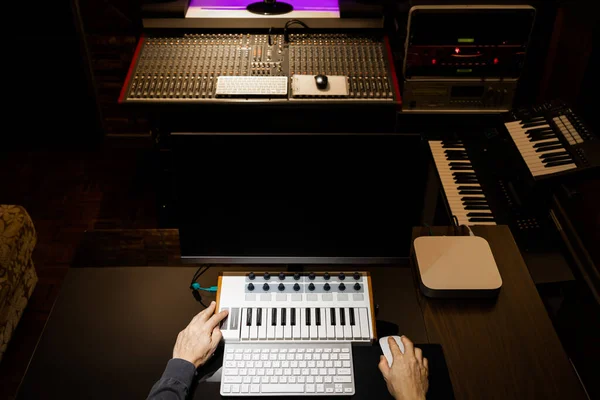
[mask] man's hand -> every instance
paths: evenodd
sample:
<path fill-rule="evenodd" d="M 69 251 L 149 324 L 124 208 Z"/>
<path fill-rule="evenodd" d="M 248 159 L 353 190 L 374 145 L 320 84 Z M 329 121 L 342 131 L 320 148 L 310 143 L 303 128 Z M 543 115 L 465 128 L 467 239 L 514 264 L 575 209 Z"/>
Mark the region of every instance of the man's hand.
<path fill-rule="evenodd" d="M 388 366 L 387 359 L 383 356 L 380 357 L 379 368 L 383 375 L 390 393 L 396 400 L 424 400 L 428 389 L 428 360 L 423 357 L 421 348 L 415 348 L 412 342 L 406 337 L 402 335 L 401 339 L 404 345 L 405 351 L 403 355 L 395 340 L 390 336 L 388 340 L 390 349 L 393 357 L 392 366 Z"/>
<path fill-rule="evenodd" d="M 186 328 L 178 334 L 177 340 L 173 350 L 173 358 L 179 358 L 190 362 L 197 368 L 205 363 L 213 354 L 222 337 L 222 334 L 219 327 L 220 322 L 228 315 L 228 311 L 224 310 L 217 314 L 213 314 L 217 304 L 213 301 L 210 306 L 195 316 Z"/>

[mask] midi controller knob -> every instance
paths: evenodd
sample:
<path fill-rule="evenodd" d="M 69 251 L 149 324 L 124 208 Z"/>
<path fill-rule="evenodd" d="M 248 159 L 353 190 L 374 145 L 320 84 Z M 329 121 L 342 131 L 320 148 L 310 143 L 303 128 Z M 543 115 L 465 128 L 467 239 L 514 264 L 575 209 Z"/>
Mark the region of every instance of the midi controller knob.
<path fill-rule="evenodd" d="M 250 280 L 254 280 L 255 278 L 255 274 L 252 272 L 250 272 L 248 276 L 248 277 Z"/>
<path fill-rule="evenodd" d="M 263 288 L 264 291 L 268 291 L 269 289 L 270 288 L 268 283 L 264 283 Z"/>
<path fill-rule="evenodd" d="M 295 283 L 293 287 L 294 291 L 299 291 L 300 289 L 300 285 L 297 283 Z"/>
<path fill-rule="evenodd" d="M 314 280 L 315 278 L 315 273 L 312 272 L 309 274 L 309 278 L 310 280 Z"/>
<path fill-rule="evenodd" d="M 249 291 L 253 291 L 254 290 L 254 286 L 253 283 L 249 283 L 247 288 L 248 288 Z"/>
<path fill-rule="evenodd" d="M 286 279 L 285 278 L 285 274 L 284 273 L 280 273 L 279 275 L 279 279 L 282 280 Z"/>
<path fill-rule="evenodd" d="M 360 274 L 357 272 L 355 272 L 353 276 L 355 280 L 359 280 L 360 278 Z"/>
<path fill-rule="evenodd" d="M 340 291 L 344 291 L 346 288 L 344 283 L 340 283 L 339 285 L 339 289 Z"/>
<path fill-rule="evenodd" d="M 295 273 L 294 276 L 294 280 L 298 280 L 300 279 L 300 275 L 299 273 Z"/>
<path fill-rule="evenodd" d="M 284 284 L 282 283 L 281 282 L 278 286 L 278 290 L 281 291 L 283 291 L 285 288 Z"/>
<path fill-rule="evenodd" d="M 323 287 L 325 291 L 329 291 L 330 290 L 330 286 L 329 283 L 325 283 L 324 287 Z"/>
<path fill-rule="evenodd" d="M 315 287 L 316 286 L 312 283 L 310 283 L 308 287 L 310 291 L 314 291 Z"/>
<path fill-rule="evenodd" d="M 360 291 L 361 286 L 358 282 L 356 284 L 355 282 L 354 289 L 358 291 L 359 289 Z"/>
<path fill-rule="evenodd" d="M 269 280 L 270 278 L 270 274 L 267 272 L 264 273 L 264 278 L 265 280 Z"/>
<path fill-rule="evenodd" d="M 324 273 L 324 278 L 325 280 L 329 280 L 330 278 L 330 274 L 327 272 Z"/>
<path fill-rule="evenodd" d="M 340 272 L 339 277 L 340 280 L 345 280 L 345 274 L 342 272 Z"/>

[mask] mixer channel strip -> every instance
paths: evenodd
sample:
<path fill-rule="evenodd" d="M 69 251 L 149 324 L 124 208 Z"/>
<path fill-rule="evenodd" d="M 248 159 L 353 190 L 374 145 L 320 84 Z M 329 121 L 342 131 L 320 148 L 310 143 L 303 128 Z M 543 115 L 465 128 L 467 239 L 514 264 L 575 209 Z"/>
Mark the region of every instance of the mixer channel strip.
<path fill-rule="evenodd" d="M 127 103 L 159 102 L 213 102 L 244 101 L 244 97 L 277 102 L 328 101 L 346 102 L 359 101 L 380 102 L 394 104 L 400 99 L 397 87 L 392 76 L 392 68 L 383 38 L 359 34 L 290 34 L 290 43 L 284 43 L 283 35 L 271 35 L 270 45 L 268 35 L 239 34 L 189 34 L 171 37 L 142 37 L 132 63 L 119 101 Z M 294 95 L 290 82 L 294 76 L 316 76 L 316 74 L 346 78 L 347 95 L 331 97 L 325 89 L 321 92 L 315 89 L 311 95 Z M 285 93 L 282 85 L 285 77 Z"/>

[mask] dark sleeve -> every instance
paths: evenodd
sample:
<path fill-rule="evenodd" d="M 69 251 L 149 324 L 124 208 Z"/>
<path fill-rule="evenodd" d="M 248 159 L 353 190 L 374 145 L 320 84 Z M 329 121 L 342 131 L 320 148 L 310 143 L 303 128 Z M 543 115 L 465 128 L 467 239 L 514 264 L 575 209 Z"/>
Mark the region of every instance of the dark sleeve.
<path fill-rule="evenodd" d="M 182 359 L 170 359 L 162 376 L 155 384 L 152 388 L 148 396 L 147 400 L 185 400 L 189 392 L 196 370 L 195 366 L 191 363 Z"/>

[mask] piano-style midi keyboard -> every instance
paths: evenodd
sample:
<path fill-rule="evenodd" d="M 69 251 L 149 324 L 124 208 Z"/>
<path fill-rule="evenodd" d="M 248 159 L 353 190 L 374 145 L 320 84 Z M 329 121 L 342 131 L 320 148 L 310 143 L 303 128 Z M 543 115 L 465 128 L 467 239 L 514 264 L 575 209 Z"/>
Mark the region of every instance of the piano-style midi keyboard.
<path fill-rule="evenodd" d="M 285 342 L 302 341 L 340 341 L 369 342 L 375 339 L 374 315 L 369 275 L 364 272 L 311 274 L 289 273 L 282 273 L 278 275 L 235 273 L 223 273 L 219 280 L 219 291 L 217 295 L 219 310 L 229 310 L 229 316 L 223 323 L 221 328 L 225 342 L 281 341 Z"/>

